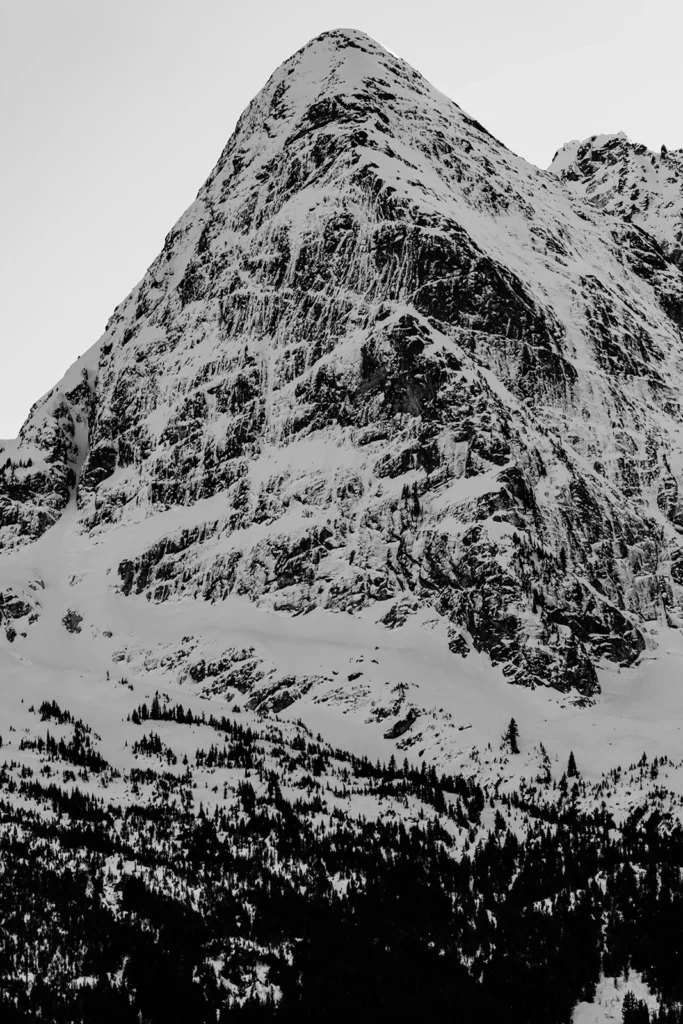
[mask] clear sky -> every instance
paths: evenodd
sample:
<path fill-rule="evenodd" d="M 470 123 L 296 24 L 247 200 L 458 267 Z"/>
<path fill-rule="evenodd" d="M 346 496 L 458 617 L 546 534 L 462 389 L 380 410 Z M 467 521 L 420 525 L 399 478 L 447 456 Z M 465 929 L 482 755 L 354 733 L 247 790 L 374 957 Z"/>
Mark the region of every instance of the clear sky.
<path fill-rule="evenodd" d="M 0 0 L 0 437 L 14 436 L 32 403 L 61 377 L 68 365 L 98 338 L 113 308 L 143 275 L 167 233 L 208 175 L 244 107 L 280 63 L 319 32 L 336 27 L 359 28 L 408 61 L 511 148 L 539 166 L 547 166 L 557 148 L 568 139 L 621 130 L 654 149 L 683 147 L 683 65 L 679 52 L 683 14 L 678 0 L 291 0 Z"/>

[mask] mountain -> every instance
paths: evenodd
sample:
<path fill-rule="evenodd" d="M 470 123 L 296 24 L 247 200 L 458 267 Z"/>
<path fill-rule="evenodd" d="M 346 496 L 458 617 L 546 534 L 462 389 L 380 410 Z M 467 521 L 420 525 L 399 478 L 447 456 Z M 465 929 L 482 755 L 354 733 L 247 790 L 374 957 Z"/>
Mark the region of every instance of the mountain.
<path fill-rule="evenodd" d="M 594 695 L 600 661 L 631 665 L 648 645 L 652 624 L 679 624 L 681 611 L 680 411 L 683 291 L 680 269 L 652 235 L 573 196 L 566 183 L 518 158 L 402 61 L 360 33 L 340 30 L 318 38 L 282 65 L 247 109 L 196 200 L 169 233 L 159 257 L 110 319 L 103 337 L 33 409 L 16 442 L 5 443 L 0 535 L 5 553 L 32 543 L 63 514 L 77 478 L 78 531 L 94 539 L 126 535 L 125 556 L 109 568 L 108 588 L 159 602 L 243 595 L 263 607 L 295 615 L 320 608 L 333 613 L 378 609 L 389 627 L 426 608 L 446 624 L 455 660 L 474 648 L 502 667 L 509 681 Z M 24 616 L 40 616 L 39 600 L 12 591 L 4 594 L 5 619 L 16 634 Z"/>
<path fill-rule="evenodd" d="M 143 278 L 114 312 L 103 335 L 33 407 L 17 438 L 0 445 L 0 1010 L 7 1021 L 337 1021 L 590 1022 L 681 1024 L 681 867 L 683 590 L 681 396 L 683 381 L 683 301 L 676 154 L 648 155 L 619 135 L 564 146 L 547 171 L 530 166 L 401 60 L 358 31 L 323 33 L 281 66 L 246 110 L 210 175 Z"/>

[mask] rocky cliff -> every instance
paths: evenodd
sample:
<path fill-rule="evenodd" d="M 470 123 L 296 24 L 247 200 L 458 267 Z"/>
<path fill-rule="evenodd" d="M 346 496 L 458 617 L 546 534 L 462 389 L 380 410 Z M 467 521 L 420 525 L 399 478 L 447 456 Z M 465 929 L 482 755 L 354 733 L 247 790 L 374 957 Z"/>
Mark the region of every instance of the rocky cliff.
<path fill-rule="evenodd" d="M 600 660 L 631 665 L 648 643 L 652 625 L 683 622 L 682 468 L 683 284 L 680 262 L 680 199 L 671 198 L 678 157 L 657 156 L 640 192 L 621 173 L 638 151 L 618 136 L 560 150 L 551 171 L 541 171 L 516 156 L 414 70 L 361 33 L 344 30 L 319 36 L 280 67 L 247 109 L 196 200 L 171 230 L 156 261 L 110 319 L 104 335 L 54 392 L 35 407 L 16 442 L 4 442 L 0 480 L 0 540 L 7 552 L 31 543 L 55 522 L 76 486 L 80 530 L 98 544 L 126 525 L 131 547 L 112 569 L 108 584 L 122 595 L 145 594 L 152 603 L 242 595 L 270 609 L 294 615 L 317 608 L 354 614 L 374 605 L 388 629 L 427 607 L 446 621 L 454 660 L 475 648 L 502 666 L 510 681 L 594 694 Z M 193 509 L 185 526 L 150 533 L 143 525 L 175 508 Z"/>
<path fill-rule="evenodd" d="M 669 150 L 663 144 L 658 152 L 649 151 L 643 144 L 632 143 L 623 132 L 566 143 L 555 155 L 549 169 L 559 175 L 576 195 L 589 199 L 595 206 L 619 217 L 645 231 L 659 243 L 669 260 L 680 266 L 683 260 L 683 150 Z"/>

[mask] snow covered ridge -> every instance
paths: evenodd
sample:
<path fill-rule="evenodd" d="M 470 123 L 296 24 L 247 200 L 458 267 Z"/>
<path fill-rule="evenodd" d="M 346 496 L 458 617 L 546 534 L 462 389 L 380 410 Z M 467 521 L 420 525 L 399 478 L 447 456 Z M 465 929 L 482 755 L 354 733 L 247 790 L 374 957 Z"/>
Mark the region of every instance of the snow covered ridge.
<path fill-rule="evenodd" d="M 680 266 L 683 261 L 683 150 L 668 150 L 664 144 L 656 154 L 643 145 L 631 142 L 624 132 L 611 135 L 602 135 L 568 143 L 556 153 L 549 169 L 559 175 L 576 194 L 590 200 L 593 204 L 609 213 L 625 219 L 646 231 L 662 246 L 669 260 Z"/>
<path fill-rule="evenodd" d="M 97 564 L 69 574 L 69 603 L 100 636 L 109 624 L 94 620 L 93 592 L 165 605 L 190 598 L 215 603 L 242 596 L 267 612 L 371 613 L 390 629 L 417 615 L 442 621 L 455 664 L 475 648 L 514 682 L 596 694 L 598 664 L 629 665 L 657 641 L 652 629 L 683 622 L 681 436 L 683 281 L 679 265 L 655 234 L 576 196 L 563 160 L 563 181 L 515 156 L 419 74 L 361 33 L 343 30 L 319 36 L 281 66 L 249 106 L 195 201 L 168 234 L 162 252 L 110 319 L 104 335 L 53 393 L 34 408 L 17 441 L 4 444 L 10 463 L 0 476 L 0 613 L 19 650 L 51 602 L 26 601 L 36 539 L 65 511 L 70 483 L 77 478 L 77 520 L 69 526 L 82 554 L 97 549 Z"/>

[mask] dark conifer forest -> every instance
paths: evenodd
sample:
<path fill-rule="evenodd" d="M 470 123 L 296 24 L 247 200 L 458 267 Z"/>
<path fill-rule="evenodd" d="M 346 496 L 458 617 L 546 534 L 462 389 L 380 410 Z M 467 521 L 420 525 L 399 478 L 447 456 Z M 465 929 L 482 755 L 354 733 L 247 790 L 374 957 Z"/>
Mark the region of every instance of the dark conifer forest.
<path fill-rule="evenodd" d="M 71 731 L 71 739 L 22 739 L 22 750 L 32 749 L 36 771 L 8 756 L 0 772 L 0 1008 L 3 1022 L 158 1024 L 170 1022 L 451 1021 L 467 1024 L 569 1024 L 576 1002 L 592 999 L 600 978 L 640 973 L 660 1002 L 655 1014 L 632 994 L 623 1002 L 626 1023 L 681 1021 L 683 920 L 683 830 L 666 809 L 674 798 L 662 786 L 616 822 L 600 795 L 621 784 L 658 786 L 668 762 L 641 762 L 589 789 L 578 774 L 553 781 L 547 772 L 508 791 L 392 758 L 385 765 L 333 749 L 300 723 L 205 716 L 157 700 L 131 714 L 137 766 L 126 777 L 101 757 L 94 732 L 54 703 L 37 709 L 43 729 Z M 176 756 L 170 742 L 190 728 L 203 739 L 193 758 Z"/>

